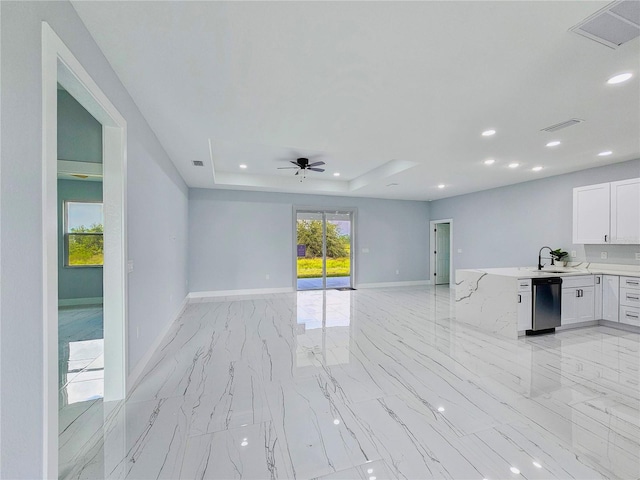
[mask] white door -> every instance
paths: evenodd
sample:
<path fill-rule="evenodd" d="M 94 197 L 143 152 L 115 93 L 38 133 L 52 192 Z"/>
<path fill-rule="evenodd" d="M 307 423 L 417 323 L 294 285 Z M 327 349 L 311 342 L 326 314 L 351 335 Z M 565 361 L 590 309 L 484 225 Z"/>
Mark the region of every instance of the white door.
<path fill-rule="evenodd" d="M 435 224 L 435 285 L 450 284 L 450 224 L 448 223 Z"/>
<path fill-rule="evenodd" d="M 610 213 L 610 183 L 602 184 L 573 188 L 573 244 L 602 244 L 609 243 L 610 239 L 610 227 L 609 223 Z"/>
<path fill-rule="evenodd" d="M 640 178 L 626 180 L 611 183 L 611 242 L 621 244 L 640 244 Z"/>

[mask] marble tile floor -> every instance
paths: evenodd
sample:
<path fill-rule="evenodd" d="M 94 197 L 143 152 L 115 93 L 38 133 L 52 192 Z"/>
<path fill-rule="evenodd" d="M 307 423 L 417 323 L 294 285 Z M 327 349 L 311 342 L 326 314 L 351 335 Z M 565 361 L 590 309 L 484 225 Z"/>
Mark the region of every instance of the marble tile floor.
<path fill-rule="evenodd" d="M 564 331 L 554 335 L 513 339 L 495 338 L 454 322 L 454 301 L 448 287 L 405 288 L 315 292 L 209 299 L 192 303 L 173 326 L 125 402 L 96 406 L 89 418 L 104 419 L 99 429 L 89 425 L 94 434 L 78 453 L 65 478 L 342 479 L 461 479 L 640 478 L 640 335 L 600 326 Z"/>
<path fill-rule="evenodd" d="M 102 430 L 102 399 L 104 391 L 104 375 L 103 310 L 101 305 L 88 306 L 60 307 L 58 314 L 59 400 L 58 424 L 59 428 L 59 471 L 62 477 L 73 468 L 75 458 L 92 439 L 97 432 Z"/>

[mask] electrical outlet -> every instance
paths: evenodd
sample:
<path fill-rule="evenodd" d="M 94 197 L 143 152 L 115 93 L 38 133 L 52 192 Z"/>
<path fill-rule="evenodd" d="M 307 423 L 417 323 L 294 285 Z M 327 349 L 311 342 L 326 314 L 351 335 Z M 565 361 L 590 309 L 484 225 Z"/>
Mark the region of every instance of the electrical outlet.
<path fill-rule="evenodd" d="M 267 273 L 265 277 L 266 277 L 266 280 L 270 280 L 270 274 Z"/>
<path fill-rule="evenodd" d="M 636 252 L 635 254 L 635 258 L 636 260 L 640 260 L 640 252 Z"/>
<path fill-rule="evenodd" d="M 608 257 L 608 256 L 607 252 L 601 252 L 600 257 L 602 259 L 607 259 Z"/>
<path fill-rule="evenodd" d="M 369 252 L 369 248 L 363 247 L 362 249 L 362 253 L 364 254 L 368 254 Z"/>
<path fill-rule="evenodd" d="M 577 257 L 577 253 L 576 250 L 571 250 L 571 254 L 569 255 L 573 258 L 576 258 Z"/>
<path fill-rule="evenodd" d="M 399 275 L 399 269 L 396 269 L 396 275 Z"/>

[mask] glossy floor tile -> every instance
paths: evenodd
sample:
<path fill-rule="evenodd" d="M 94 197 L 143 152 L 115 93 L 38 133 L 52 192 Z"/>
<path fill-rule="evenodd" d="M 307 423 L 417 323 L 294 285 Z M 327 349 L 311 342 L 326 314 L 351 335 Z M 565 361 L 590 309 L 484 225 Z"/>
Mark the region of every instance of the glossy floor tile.
<path fill-rule="evenodd" d="M 493 337 L 455 322 L 455 302 L 446 286 L 348 291 L 314 291 L 247 297 L 200 299 L 190 305 L 168 333 L 125 403 L 95 402 L 76 414 L 75 429 L 86 419 L 83 445 L 74 444 L 73 464 L 65 473 L 65 478 L 214 478 L 381 479 L 630 478 L 640 478 L 640 396 L 639 391 L 640 335 L 605 327 L 587 327 L 545 336 L 510 339 Z"/>

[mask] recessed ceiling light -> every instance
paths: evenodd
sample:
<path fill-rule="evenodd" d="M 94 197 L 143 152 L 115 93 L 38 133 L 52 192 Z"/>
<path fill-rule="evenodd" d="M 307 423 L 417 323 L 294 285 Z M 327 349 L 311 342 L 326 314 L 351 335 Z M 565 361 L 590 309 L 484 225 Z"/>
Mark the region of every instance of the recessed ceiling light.
<path fill-rule="evenodd" d="M 496 162 L 495 161 L 494 159 L 488 159 L 484 161 L 484 164 L 487 165 L 491 165 Z"/>
<path fill-rule="evenodd" d="M 519 163 L 515 162 L 508 164 L 509 169 L 510 168 L 517 168 L 519 165 Z"/>
<path fill-rule="evenodd" d="M 610 151 L 603 151 L 598 154 L 598 156 L 608 156 L 612 154 L 614 152 Z"/>
<path fill-rule="evenodd" d="M 614 76 L 608 79 L 607 83 L 610 84 L 616 84 L 624 82 L 628 80 L 633 76 L 632 73 L 623 73 Z"/>
<path fill-rule="evenodd" d="M 247 169 L 247 165 L 245 164 L 241 164 L 240 163 L 239 168 L 243 169 Z"/>
<path fill-rule="evenodd" d="M 438 188 L 441 189 L 445 188 L 445 185 L 444 184 L 440 184 L 439 183 Z"/>
<path fill-rule="evenodd" d="M 562 143 L 559 141 L 552 141 L 546 144 L 547 147 L 552 147 L 560 145 Z"/>
<path fill-rule="evenodd" d="M 495 134 L 496 132 L 495 130 L 491 129 L 482 132 L 482 136 L 491 136 Z"/>
<path fill-rule="evenodd" d="M 445 408 L 441 406 L 436 409 L 440 412 L 444 412 L 445 410 Z"/>
<path fill-rule="evenodd" d="M 532 168 L 532 171 L 537 172 L 542 170 L 544 168 L 541 166 L 537 166 Z"/>
<path fill-rule="evenodd" d="M 340 424 L 340 420 L 338 419 L 334 419 L 333 422 L 335 425 L 339 425 Z"/>
<path fill-rule="evenodd" d="M 532 464 L 537 468 L 542 468 L 542 465 L 538 462 L 537 461 L 533 461 Z"/>
<path fill-rule="evenodd" d="M 510 467 L 510 471 L 515 474 L 520 474 L 520 470 L 518 468 L 514 467 Z"/>
<path fill-rule="evenodd" d="M 337 176 L 336 177 L 340 176 L 340 173 L 338 172 L 333 173 L 333 176 Z"/>

